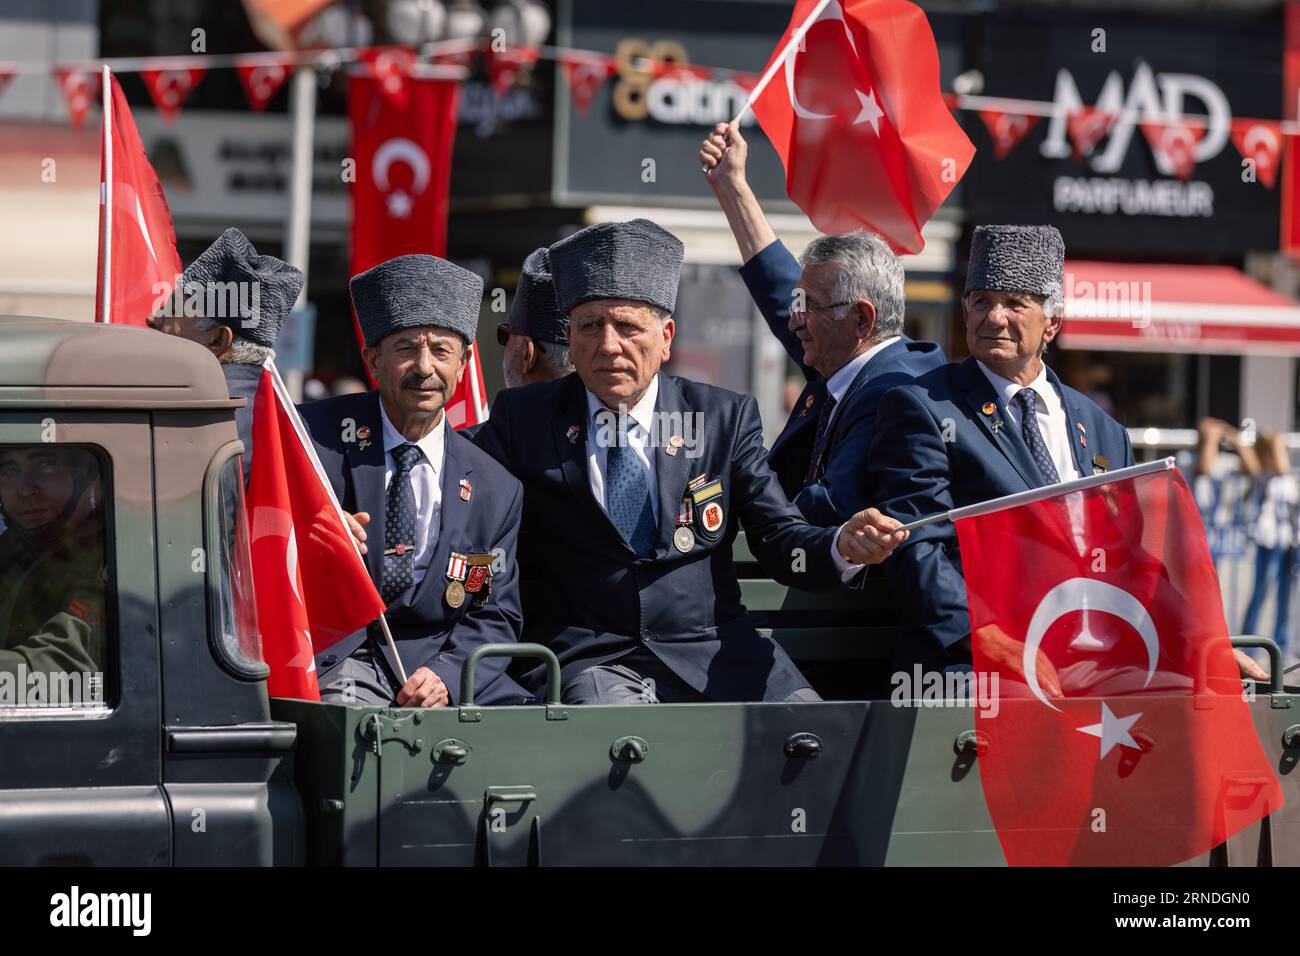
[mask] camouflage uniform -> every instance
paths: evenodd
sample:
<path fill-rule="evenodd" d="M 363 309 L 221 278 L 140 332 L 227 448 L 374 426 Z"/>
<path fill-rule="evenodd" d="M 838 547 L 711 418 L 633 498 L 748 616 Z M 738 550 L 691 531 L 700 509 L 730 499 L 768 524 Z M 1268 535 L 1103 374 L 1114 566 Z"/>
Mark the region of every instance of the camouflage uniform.
<path fill-rule="evenodd" d="M 48 546 L 36 546 L 13 527 L 0 534 L 0 673 L 16 674 L 21 664 L 28 673 L 102 672 L 107 658 L 107 592 L 104 570 L 105 545 L 103 536 L 96 528 L 98 517 L 92 516 Z"/>

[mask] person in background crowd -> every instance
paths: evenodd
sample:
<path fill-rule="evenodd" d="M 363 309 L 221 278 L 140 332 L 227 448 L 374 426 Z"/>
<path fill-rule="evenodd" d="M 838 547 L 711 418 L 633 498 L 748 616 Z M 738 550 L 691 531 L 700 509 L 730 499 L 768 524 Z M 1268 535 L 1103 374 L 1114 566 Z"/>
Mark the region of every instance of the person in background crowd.
<path fill-rule="evenodd" d="M 514 299 L 505 322 L 497 327 L 498 342 L 504 349 L 502 364 L 505 387 L 510 388 L 559 379 L 573 372 L 568 337 L 568 320 L 557 308 L 547 249 L 543 247 L 535 250 L 525 259 Z"/>
<path fill-rule="evenodd" d="M 272 355 L 276 340 L 301 291 L 305 279 L 301 271 L 273 256 L 261 255 L 239 229 L 229 228 L 185 269 L 173 297 L 149 318 L 150 327 L 194 341 L 209 349 L 218 360 L 228 384 L 230 398 L 245 398 L 245 406 L 235 410 L 236 429 L 245 449 L 242 466 L 246 485 L 251 471 L 253 404 L 265 360 Z"/>
<path fill-rule="evenodd" d="M 1254 531 L 1256 554 L 1254 587 L 1243 625 L 1243 634 L 1256 634 L 1260 616 L 1270 588 L 1274 589 L 1276 602 L 1273 638 L 1285 655 L 1289 641 L 1292 584 L 1296 567 L 1297 547 L 1300 543 L 1300 481 L 1292 471 L 1285 436 L 1274 432 L 1261 432 L 1258 437 L 1251 474 L 1254 480 L 1253 494 L 1258 505 Z"/>

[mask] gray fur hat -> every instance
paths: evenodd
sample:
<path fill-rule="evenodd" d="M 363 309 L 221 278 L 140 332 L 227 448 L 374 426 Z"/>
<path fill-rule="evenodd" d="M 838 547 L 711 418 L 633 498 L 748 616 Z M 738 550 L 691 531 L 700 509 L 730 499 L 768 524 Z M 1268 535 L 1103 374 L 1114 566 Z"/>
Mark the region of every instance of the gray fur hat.
<path fill-rule="evenodd" d="M 626 222 L 606 223 L 590 226 L 553 244 L 548 250 L 559 310 L 567 315 L 580 303 L 596 299 L 617 298 L 641 301 L 660 307 L 671 313 L 674 309 L 684 254 L 683 244 L 676 236 L 649 220 L 636 219 Z"/>
<path fill-rule="evenodd" d="M 506 324 L 512 329 L 526 335 L 535 341 L 562 344 L 566 343 L 568 320 L 557 308 L 555 289 L 550 271 L 548 250 L 543 247 L 533 251 L 524 261 L 515 297 L 509 311 Z"/>
<path fill-rule="evenodd" d="M 204 317 L 227 325 L 234 333 L 251 342 L 273 349 L 279 334 L 302 289 L 304 277 L 301 271 L 276 257 L 258 254 L 250 240 L 237 228 L 229 228 L 182 272 L 180 288 L 186 298 L 199 300 Z"/>
<path fill-rule="evenodd" d="M 440 327 L 456 332 L 469 344 L 475 339 L 483 293 L 483 281 L 478 275 L 439 257 L 422 254 L 407 254 L 391 259 L 353 277 L 350 282 L 350 291 L 367 346 L 373 347 L 386 336 L 401 329 L 416 327 Z"/>
<path fill-rule="evenodd" d="M 1065 249 L 1062 236 L 1055 226 L 999 225 L 981 225 L 974 230 L 964 295 L 979 290 L 1029 293 L 1058 298 L 1062 295 Z"/>

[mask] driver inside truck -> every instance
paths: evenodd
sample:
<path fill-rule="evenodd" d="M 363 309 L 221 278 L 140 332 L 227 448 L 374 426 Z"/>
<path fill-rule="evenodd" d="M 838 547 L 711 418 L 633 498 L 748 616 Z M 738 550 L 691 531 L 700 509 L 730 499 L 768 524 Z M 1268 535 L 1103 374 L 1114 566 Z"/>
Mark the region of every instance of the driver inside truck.
<path fill-rule="evenodd" d="M 107 650 L 105 543 L 100 470 L 94 455 L 85 449 L 47 445 L 0 446 L 0 514 L 4 529 L 0 536 L 0 707 L 30 704 L 61 705 L 102 701 L 102 676 Z M 75 700 L 54 699 L 65 692 L 77 695 Z"/>

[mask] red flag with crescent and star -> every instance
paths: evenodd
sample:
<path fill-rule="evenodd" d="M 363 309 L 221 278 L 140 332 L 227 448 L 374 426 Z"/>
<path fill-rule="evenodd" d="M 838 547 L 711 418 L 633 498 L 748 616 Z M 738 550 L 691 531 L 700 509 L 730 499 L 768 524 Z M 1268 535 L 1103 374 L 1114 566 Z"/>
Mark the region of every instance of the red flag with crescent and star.
<path fill-rule="evenodd" d="M 788 195 L 822 232 L 833 233 L 864 229 L 880 234 L 901 254 L 922 250 L 921 229 L 966 172 L 976 150 L 946 106 L 940 88 L 939 61 L 934 38 L 923 11 L 906 0 L 799 0 L 789 24 L 767 66 L 780 65 L 752 102 L 753 111 L 780 156 L 786 171 Z M 791 46 L 791 38 L 808 23 L 800 41 Z"/>
<path fill-rule="evenodd" d="M 1010 865 L 1161 866 L 1179 863 L 1206 853 L 1283 806 L 1282 789 L 1257 735 L 1229 640 L 1216 574 L 1196 505 L 1179 471 L 1168 469 L 955 521 L 967 587 L 975 671 L 994 683 L 997 706 L 976 710 L 978 762 L 986 803 Z"/>
<path fill-rule="evenodd" d="M 268 361 L 255 396 L 252 440 L 256 453 L 252 458 L 246 503 L 250 535 L 251 567 L 264 660 L 270 669 L 268 692 L 271 696 L 320 700 L 313 656 L 373 621 L 386 609 L 357 548 L 305 428 L 275 369 Z"/>
<path fill-rule="evenodd" d="M 450 171 L 457 112 L 458 83 L 454 80 L 405 76 L 401 103 L 384 90 L 382 78 L 363 74 L 350 77 L 348 94 L 353 143 L 351 155 L 356 162 L 355 179 L 350 188 L 352 213 L 351 274 L 355 275 L 392 258 L 413 253 L 445 256 Z M 477 347 L 461 382 L 445 405 L 448 422 L 455 429 L 486 421 L 488 408 Z M 364 345 L 363 336 L 354 316 L 358 345 Z"/>

